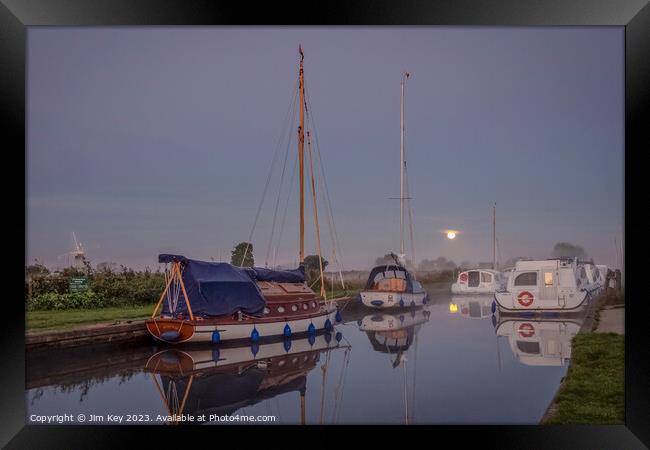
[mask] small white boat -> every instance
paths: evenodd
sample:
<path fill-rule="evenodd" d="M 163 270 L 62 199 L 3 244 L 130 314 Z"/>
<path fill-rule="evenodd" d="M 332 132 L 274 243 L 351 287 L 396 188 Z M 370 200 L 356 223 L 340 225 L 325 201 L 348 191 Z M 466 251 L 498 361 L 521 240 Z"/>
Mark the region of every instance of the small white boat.
<path fill-rule="evenodd" d="M 498 271 L 489 269 L 471 269 L 459 273 L 456 283 L 452 283 L 451 292 L 455 294 L 480 294 L 493 293 L 499 290 L 505 289 L 507 283 L 507 279 L 505 275 Z"/>
<path fill-rule="evenodd" d="M 514 270 L 508 280 L 506 290 L 496 292 L 494 297 L 501 313 L 518 313 L 530 311 L 551 311 L 564 312 L 575 311 L 586 306 L 588 299 L 595 295 L 598 286 L 589 284 L 584 266 L 575 259 L 548 259 L 546 260 L 521 260 L 517 262 Z"/>
<path fill-rule="evenodd" d="M 385 308 L 422 306 L 428 302 L 428 295 L 426 291 L 419 282 L 414 279 L 409 271 L 399 263 L 377 266 L 372 269 L 365 288 L 360 294 L 361 300 L 364 305 L 371 308 Z"/>
<path fill-rule="evenodd" d="M 572 348 L 572 339 L 578 332 L 582 324 L 582 320 L 518 320 L 506 319 L 499 322 L 496 326 L 496 332 L 497 336 L 507 337 L 512 351 L 518 361 L 523 364 L 531 366 L 563 366 L 567 364 L 571 356 Z"/>
<path fill-rule="evenodd" d="M 449 311 L 452 313 L 458 313 L 463 317 L 473 319 L 481 319 L 489 317 L 493 315 L 492 309 L 494 301 L 493 296 L 489 295 L 457 296 L 452 296 L 449 307 Z"/>

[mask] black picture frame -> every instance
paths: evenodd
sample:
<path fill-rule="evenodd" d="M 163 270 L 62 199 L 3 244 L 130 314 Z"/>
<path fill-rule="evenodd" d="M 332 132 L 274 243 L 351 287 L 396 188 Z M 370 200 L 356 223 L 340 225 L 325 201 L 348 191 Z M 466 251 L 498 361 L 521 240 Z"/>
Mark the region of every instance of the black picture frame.
<path fill-rule="evenodd" d="M 0 103 L 5 170 L 12 175 L 12 180 L 5 176 L 3 203 L 9 209 L 6 224 L 19 229 L 10 234 L 17 254 L 21 235 L 25 240 L 26 210 L 25 197 L 19 199 L 19 182 L 25 187 L 25 94 L 27 26 L 191 25 L 423 25 L 503 26 L 619 26 L 625 29 L 625 241 L 634 244 L 626 247 L 626 403 L 625 426 L 520 426 L 416 427 L 417 431 L 447 445 L 465 442 L 470 439 L 489 448 L 642 448 L 650 443 L 650 373 L 648 369 L 649 351 L 645 341 L 647 301 L 642 295 L 640 267 L 643 263 L 643 237 L 639 231 L 645 207 L 642 185 L 644 166 L 641 159 L 649 141 L 648 98 L 650 94 L 650 7 L 647 0 L 510 0 L 504 1 L 488 0 L 402 1 L 370 0 L 351 2 L 331 1 L 313 4 L 265 2 L 255 5 L 221 1 L 138 0 L 0 0 Z M 213 445 L 227 445 L 233 441 L 222 442 L 225 428 L 205 427 L 173 434 L 170 427 L 25 426 L 24 308 L 21 287 L 24 274 L 21 265 L 9 261 L 9 276 L 5 278 L 17 292 L 3 298 L 2 353 L 0 443 L 8 448 L 83 448 L 132 446 L 138 434 L 151 443 L 154 438 L 163 439 L 173 446 L 171 439 L 180 439 L 181 445 L 198 445 L 197 436 L 205 437 Z M 235 427 L 233 436 L 244 440 L 248 434 L 262 446 L 281 438 L 283 445 L 309 445 L 317 441 L 337 445 L 333 438 L 321 441 L 312 434 L 319 431 L 331 436 L 331 428 L 314 427 L 304 428 L 266 427 L 247 434 L 248 428 Z M 405 428 L 363 429 L 362 439 L 387 444 L 391 438 L 404 445 Z"/>

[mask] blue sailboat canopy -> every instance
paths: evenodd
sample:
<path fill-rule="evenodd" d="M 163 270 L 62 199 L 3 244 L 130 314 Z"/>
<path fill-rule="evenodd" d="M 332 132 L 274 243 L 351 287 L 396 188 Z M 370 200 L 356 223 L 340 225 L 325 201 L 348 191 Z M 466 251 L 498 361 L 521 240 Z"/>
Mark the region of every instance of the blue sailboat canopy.
<path fill-rule="evenodd" d="M 375 283 L 375 279 L 378 274 L 382 274 L 386 278 L 394 278 L 390 272 L 400 272 L 404 273 L 404 277 L 406 281 L 406 292 L 408 293 L 413 292 L 413 279 L 411 274 L 405 267 L 393 264 L 386 264 L 377 266 L 372 269 L 368 278 L 367 283 L 365 289 L 371 289 Z"/>
<path fill-rule="evenodd" d="M 159 263 L 180 262 L 182 278 L 194 316 L 210 317 L 233 314 L 238 311 L 252 315 L 258 315 L 262 313 L 265 306 L 265 299 L 255 281 L 263 281 L 297 283 L 303 283 L 305 279 L 304 267 L 300 265 L 299 269 L 278 271 L 264 268 L 250 267 L 239 267 L 226 263 L 207 262 L 189 259 L 181 255 L 159 254 Z M 187 307 L 184 300 L 179 300 L 175 311 L 170 311 L 168 302 L 164 302 L 162 314 L 188 314 Z"/>

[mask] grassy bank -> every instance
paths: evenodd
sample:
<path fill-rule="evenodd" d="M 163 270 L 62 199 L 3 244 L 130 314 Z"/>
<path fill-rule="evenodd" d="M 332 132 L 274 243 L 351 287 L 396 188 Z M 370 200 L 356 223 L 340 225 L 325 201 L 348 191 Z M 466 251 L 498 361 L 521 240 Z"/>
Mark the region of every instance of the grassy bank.
<path fill-rule="evenodd" d="M 579 334 L 574 337 L 571 364 L 564 381 L 557 395 L 552 411 L 544 420 L 543 424 L 622 424 L 624 420 L 624 336 L 611 333 L 606 334 L 589 332 Z"/>
<path fill-rule="evenodd" d="M 86 325 L 103 322 L 109 322 L 119 320 L 121 321 L 146 318 L 150 316 L 154 307 L 153 303 L 148 305 L 141 305 L 87 309 L 32 311 L 26 311 L 26 332 L 42 332 L 68 329 L 80 325 Z"/>

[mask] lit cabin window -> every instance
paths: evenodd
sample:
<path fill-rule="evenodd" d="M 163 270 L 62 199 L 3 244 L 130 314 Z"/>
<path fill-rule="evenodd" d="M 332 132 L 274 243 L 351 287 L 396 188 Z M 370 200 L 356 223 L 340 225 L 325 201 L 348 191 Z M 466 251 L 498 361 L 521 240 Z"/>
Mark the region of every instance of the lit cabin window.
<path fill-rule="evenodd" d="M 537 286 L 537 272 L 525 272 L 518 275 L 517 276 L 514 281 L 515 286 Z"/>
<path fill-rule="evenodd" d="M 481 282 L 485 282 L 488 283 L 492 282 L 492 275 L 489 273 L 485 272 L 481 272 Z"/>
<path fill-rule="evenodd" d="M 546 287 L 552 287 L 554 283 L 553 282 L 553 273 L 551 272 L 544 272 L 544 283 Z"/>
<path fill-rule="evenodd" d="M 291 310 L 295 312 L 296 311 L 298 310 L 298 306 L 296 305 L 292 305 L 291 308 Z"/>
<path fill-rule="evenodd" d="M 309 309 L 307 308 L 309 307 L 307 303 L 303 303 L 305 304 L 302 304 L 303 309 L 305 310 Z"/>
<path fill-rule="evenodd" d="M 265 307 L 264 310 L 264 314 L 268 314 L 270 313 L 270 309 Z"/>
<path fill-rule="evenodd" d="M 314 308 L 316 308 L 316 303 L 312 301 L 311 303 L 311 307 Z"/>
<path fill-rule="evenodd" d="M 277 309 L 277 310 L 279 313 L 283 313 L 285 310 L 286 309 L 282 306 L 279 306 Z"/>

